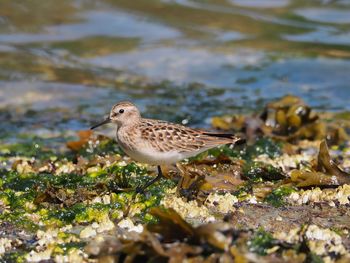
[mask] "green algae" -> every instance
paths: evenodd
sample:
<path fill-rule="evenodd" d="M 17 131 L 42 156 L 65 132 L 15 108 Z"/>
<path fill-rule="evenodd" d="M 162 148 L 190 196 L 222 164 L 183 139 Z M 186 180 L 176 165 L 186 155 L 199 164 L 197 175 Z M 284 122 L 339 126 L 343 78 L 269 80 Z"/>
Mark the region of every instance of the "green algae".
<path fill-rule="evenodd" d="M 1 262 L 6 263 L 22 263 L 27 262 L 25 258 L 26 252 L 24 251 L 11 251 L 6 253 L 0 258 Z"/>
<path fill-rule="evenodd" d="M 260 155 L 266 155 L 270 158 L 275 158 L 281 155 L 282 153 L 282 149 L 283 145 L 282 142 L 277 142 L 273 140 L 270 138 L 260 138 L 252 145 L 247 146 L 244 152 L 241 156 L 245 159 L 252 159 Z"/>
<path fill-rule="evenodd" d="M 149 211 L 150 208 L 157 207 L 159 206 L 162 199 L 166 193 L 166 190 L 175 187 L 175 183 L 169 180 L 161 180 L 161 181 L 147 189 L 148 193 L 147 195 L 143 194 L 139 195 L 139 199 L 140 208 L 142 208 L 140 212 L 137 216 L 141 222 L 146 223 L 153 223 L 156 221 L 155 217 L 150 214 Z"/>
<path fill-rule="evenodd" d="M 30 232 L 34 232 L 38 230 L 41 227 L 36 223 L 32 221 L 32 220 L 28 218 L 23 216 L 24 214 L 24 212 L 20 210 L 11 209 L 11 213 L 2 213 L 0 216 L 0 222 L 8 222 L 22 229 Z"/>
<path fill-rule="evenodd" d="M 71 157 L 69 153 L 64 154 L 51 146 L 54 144 L 61 144 L 65 140 L 61 138 L 52 138 L 48 139 L 36 136 L 24 135 L 17 138 L 16 143 L 9 144 L 5 142 L 6 143 L 0 143 L 0 157 L 7 157 L 5 158 L 14 157 L 19 157 L 23 158 L 24 157 L 31 158 L 39 160 L 47 160 L 53 157 L 58 158 L 69 158 Z"/>
<path fill-rule="evenodd" d="M 334 117 L 335 119 L 344 120 L 348 120 L 349 122 L 350 118 L 350 112 L 348 111 L 343 111 L 341 112 L 335 113 Z"/>
<path fill-rule="evenodd" d="M 16 172 L 11 171 L 2 176 L 3 184 L 3 188 L 10 189 L 17 191 L 31 191 L 36 188 L 37 189 L 42 190 L 46 189 L 48 185 L 67 188 L 75 188 L 79 186 L 92 187 L 100 178 L 96 180 L 88 176 L 84 176 L 76 174 L 68 174 L 54 175 L 50 173 L 40 173 L 20 174 Z"/>
<path fill-rule="evenodd" d="M 250 145 L 237 146 L 233 147 L 226 145 L 219 147 L 211 149 L 192 158 L 190 158 L 190 161 L 201 160 L 208 156 L 218 157 L 221 155 L 236 159 L 251 160 L 255 158 L 260 155 L 266 155 L 273 159 L 281 155 L 282 151 L 283 143 L 274 141 L 270 138 L 260 138 Z"/>
<path fill-rule="evenodd" d="M 264 201 L 276 207 L 281 207 L 287 204 L 284 199 L 284 198 L 297 190 L 295 187 L 287 186 L 281 186 L 274 190 L 264 198 Z"/>
<path fill-rule="evenodd" d="M 0 200 L 3 205 L 8 206 L 11 212 L 0 215 L 0 220 L 10 222 L 29 231 L 36 231 L 40 226 L 36 223 L 32 222 L 30 218 L 22 215 L 27 213 L 31 214 L 35 214 L 44 225 L 54 227 L 61 227 L 68 224 L 83 224 L 102 221 L 109 216 L 112 220 L 120 217 L 123 211 L 127 210 L 129 206 L 134 194 L 132 190 L 138 185 L 143 184 L 149 180 L 146 169 L 133 163 L 125 165 L 114 164 L 106 169 L 100 169 L 98 173 L 95 172 L 84 176 L 79 174 L 64 174 L 56 175 L 49 173 L 33 173 L 23 174 L 13 171 L 2 171 L 1 175 Z M 138 201 L 134 205 L 140 211 L 135 214 L 142 222 L 149 222 L 154 219 L 147 212 L 149 208 L 159 205 L 161 200 L 166 190 L 174 186 L 173 182 L 166 180 L 162 180 L 156 185 L 149 187 L 149 195 L 139 195 Z M 90 203 L 92 197 L 110 193 L 111 200 L 109 204 L 99 203 Z M 125 192 L 115 191 L 117 187 L 130 187 L 129 192 Z"/>
<path fill-rule="evenodd" d="M 147 170 L 143 168 L 142 168 L 134 163 L 131 163 L 125 166 L 114 165 L 107 168 L 107 173 L 111 175 L 114 179 L 110 181 L 108 186 L 110 190 L 115 191 L 119 191 L 120 189 L 127 188 L 136 187 L 136 185 L 144 181 L 145 181 L 144 176 L 147 172 Z M 137 177 L 132 177 L 133 173 L 137 175 Z"/>
<path fill-rule="evenodd" d="M 272 248 L 276 244 L 276 240 L 273 238 L 271 233 L 267 232 L 261 228 L 259 228 L 249 242 L 249 247 L 251 251 L 256 253 L 260 255 L 267 255 L 268 249 Z"/>
<path fill-rule="evenodd" d="M 110 213 L 112 216 L 115 211 L 120 211 L 121 204 L 107 204 L 97 203 L 88 205 L 81 203 L 79 203 L 68 208 L 50 209 L 41 209 L 38 214 L 40 214 L 43 221 L 46 225 L 51 226 L 61 227 L 67 224 L 81 224 L 95 222 L 102 222 Z"/>
<path fill-rule="evenodd" d="M 277 168 L 269 164 L 266 164 L 262 162 L 248 162 L 244 164 L 243 169 L 243 176 L 249 180 L 255 180 L 259 178 L 261 178 L 267 180 L 279 180 L 285 178 L 285 176 L 281 168 Z"/>
<path fill-rule="evenodd" d="M 126 180 L 136 181 L 132 184 L 136 184 L 139 179 L 134 179 L 129 176 L 133 173 L 140 175 L 144 175 L 147 171 L 145 169 L 141 168 L 134 163 L 132 163 L 125 166 L 114 165 L 106 169 L 101 169 L 96 172 L 90 173 L 87 175 L 83 175 L 75 173 L 67 173 L 56 175 L 49 173 L 38 173 L 20 174 L 14 171 L 3 171 L 0 178 L 1 182 L 0 187 L 17 191 L 29 191 L 34 188 L 44 190 L 49 186 L 60 187 L 67 189 L 75 189 L 78 187 L 85 187 L 89 189 L 95 189 L 95 186 L 102 183 L 107 183 L 114 177 L 122 176 Z"/>
<path fill-rule="evenodd" d="M 67 254 L 72 250 L 78 249 L 82 249 L 86 244 L 86 242 L 70 242 L 68 243 L 59 244 L 55 247 L 54 252 L 54 254 Z"/>
<path fill-rule="evenodd" d="M 324 261 L 321 256 L 314 254 L 316 253 L 309 253 L 308 252 L 307 257 L 305 261 L 307 263 L 324 263 Z"/>
<path fill-rule="evenodd" d="M 239 200 L 244 199 L 246 198 L 249 192 L 251 192 L 252 188 L 252 184 L 251 183 L 247 183 L 242 186 L 240 186 L 237 190 L 232 193 L 235 197 L 236 196 Z"/>

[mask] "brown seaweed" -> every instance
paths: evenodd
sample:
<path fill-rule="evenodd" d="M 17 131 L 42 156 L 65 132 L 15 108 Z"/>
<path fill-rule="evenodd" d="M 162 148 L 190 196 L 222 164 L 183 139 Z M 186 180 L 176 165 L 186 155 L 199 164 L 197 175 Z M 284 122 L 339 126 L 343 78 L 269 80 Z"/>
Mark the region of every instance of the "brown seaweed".
<path fill-rule="evenodd" d="M 78 151 L 82 148 L 86 146 L 90 139 L 91 140 L 93 135 L 93 131 L 89 130 L 82 130 L 77 133 L 79 140 L 75 141 L 69 141 L 66 143 L 67 147 L 73 151 Z"/>
<path fill-rule="evenodd" d="M 163 238 L 163 241 L 167 243 L 176 241 L 177 240 L 183 240 L 187 238 L 190 238 L 194 236 L 194 230 L 192 226 L 182 219 L 180 215 L 176 213 L 174 209 L 169 209 L 151 208 L 149 213 L 159 219 L 159 224 L 151 224 L 147 226 L 147 229 L 155 233 L 161 234 Z"/>
<path fill-rule="evenodd" d="M 90 241 L 85 250 L 89 257 L 104 262 L 107 258 L 111 261 L 136 262 L 152 261 L 163 262 L 252 262 L 287 262 L 305 262 L 306 258 L 313 257 L 310 247 L 309 238 L 305 233 L 309 228 L 309 223 L 317 223 L 326 227 L 330 225 L 329 216 L 334 212 L 339 214 L 338 221 L 342 223 L 341 228 L 347 228 L 346 222 L 349 216 L 348 211 L 342 212 L 330 207 L 299 207 L 279 208 L 255 204 L 241 204 L 235 213 L 226 218 L 227 222 L 215 223 L 209 223 L 194 227 L 185 222 L 174 210 L 166 210 L 162 208 L 153 208 L 152 213 L 159 221 L 146 227 L 142 233 L 130 232 L 117 227 L 113 233 L 101 235 Z M 277 234 L 281 231 L 289 232 L 295 230 L 294 237 L 289 241 L 277 240 L 272 233 Z M 298 246 L 293 242 L 301 242 L 304 246 Z M 276 217 L 283 218 L 283 221 L 277 221 Z M 336 252 L 339 259 L 342 252 Z M 304 222 L 304 227 L 297 229 Z M 261 225 L 266 226 L 266 230 L 262 229 Z M 315 228 L 315 225 L 310 227 Z"/>
<path fill-rule="evenodd" d="M 186 259 L 200 260 L 200 263 L 206 257 L 209 263 L 213 258 L 220 259 L 227 258 L 230 262 L 235 257 L 245 259 L 236 247 L 232 248 L 232 254 L 230 253 L 232 241 L 239 236 L 239 232 L 236 233 L 228 223 L 211 223 L 202 225 L 197 227 L 193 227 L 187 223 L 183 218 L 172 209 L 156 208 L 152 208 L 150 213 L 158 219 L 157 223 L 148 225 L 146 229 L 140 234 L 129 232 L 125 232 L 121 229 L 117 229 L 116 236 L 107 235 L 101 243 L 101 239 L 93 240 L 86 246 L 87 253 L 94 257 L 103 258 L 110 256 L 113 258 L 125 257 L 130 262 L 139 260 L 168 258 L 169 262 L 182 262 Z"/>
<path fill-rule="evenodd" d="M 295 183 L 297 187 L 322 186 L 337 186 L 350 183 L 350 175 L 339 168 L 330 157 L 328 147 L 326 141 L 322 141 L 320 144 L 319 155 L 318 153 L 317 163 L 310 171 L 296 170 L 291 171 L 291 180 Z"/>
<path fill-rule="evenodd" d="M 232 191 L 236 190 L 238 186 L 244 182 L 242 178 L 242 167 L 243 163 L 239 162 L 221 163 L 220 158 L 212 161 L 198 161 L 185 165 L 178 165 L 182 176 L 178 184 L 177 191 L 180 195 L 193 200 L 201 192 L 205 192 L 207 193 L 217 191 Z"/>
<path fill-rule="evenodd" d="M 266 136 L 278 140 L 295 143 L 300 140 L 321 140 L 326 139 L 329 144 L 336 145 L 348 141 L 350 137 L 349 133 L 350 129 L 350 122 L 348 117 L 349 113 L 337 114 L 325 114 L 313 112 L 312 108 L 305 103 L 301 98 L 291 95 L 287 95 L 278 100 L 267 104 L 262 112 L 252 114 L 251 116 L 239 115 L 216 117 L 212 118 L 212 126 L 218 129 L 227 130 L 244 133 L 247 139 L 251 142 L 262 136 Z"/>

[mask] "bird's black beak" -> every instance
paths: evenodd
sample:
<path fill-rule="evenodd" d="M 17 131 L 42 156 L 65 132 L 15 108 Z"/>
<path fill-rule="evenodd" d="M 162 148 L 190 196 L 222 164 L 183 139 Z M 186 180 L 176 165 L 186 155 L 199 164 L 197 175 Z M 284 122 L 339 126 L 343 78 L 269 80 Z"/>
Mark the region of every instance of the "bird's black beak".
<path fill-rule="evenodd" d="M 95 125 L 90 128 L 91 130 L 96 128 L 105 124 L 107 124 L 111 122 L 111 120 L 109 117 L 107 118 L 103 121 L 102 122 Z"/>

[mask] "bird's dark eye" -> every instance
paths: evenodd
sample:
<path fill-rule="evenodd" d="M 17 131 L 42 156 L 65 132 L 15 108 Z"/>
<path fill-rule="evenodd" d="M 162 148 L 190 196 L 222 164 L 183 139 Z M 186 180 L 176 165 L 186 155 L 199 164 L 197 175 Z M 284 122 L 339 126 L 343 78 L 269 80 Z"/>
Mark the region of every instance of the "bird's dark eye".
<path fill-rule="evenodd" d="M 124 113 L 124 109 L 121 109 L 120 108 L 119 113 L 123 114 L 121 113 Z"/>

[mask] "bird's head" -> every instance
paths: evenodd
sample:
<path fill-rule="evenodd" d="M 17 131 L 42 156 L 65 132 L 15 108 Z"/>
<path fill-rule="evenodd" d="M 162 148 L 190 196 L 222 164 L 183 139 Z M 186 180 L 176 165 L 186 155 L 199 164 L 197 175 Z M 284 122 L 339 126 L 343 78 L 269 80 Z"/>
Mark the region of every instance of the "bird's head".
<path fill-rule="evenodd" d="M 108 117 L 103 121 L 90 128 L 94 129 L 105 124 L 110 123 L 114 123 L 118 125 L 118 127 L 121 127 L 127 125 L 131 125 L 138 122 L 141 117 L 138 108 L 133 104 L 131 102 L 123 101 L 124 102 L 120 102 L 113 106 Z"/>

